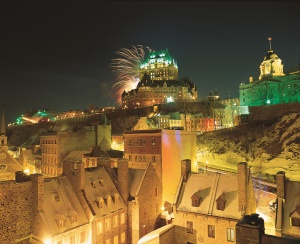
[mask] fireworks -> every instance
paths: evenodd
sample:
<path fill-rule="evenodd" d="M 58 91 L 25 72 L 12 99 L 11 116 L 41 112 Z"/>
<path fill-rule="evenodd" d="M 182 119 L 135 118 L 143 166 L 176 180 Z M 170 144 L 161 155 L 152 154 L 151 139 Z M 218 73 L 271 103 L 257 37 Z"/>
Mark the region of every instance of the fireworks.
<path fill-rule="evenodd" d="M 116 82 L 113 86 L 111 92 L 117 98 L 118 102 L 121 102 L 122 94 L 125 90 L 127 92 L 131 90 L 136 88 L 139 81 L 139 67 L 145 56 L 145 51 L 142 45 L 132 46 L 132 49 L 123 48 L 115 52 L 119 57 L 112 60 L 111 66 L 112 70 L 116 75 Z M 149 47 L 146 47 L 147 50 L 150 51 Z"/>

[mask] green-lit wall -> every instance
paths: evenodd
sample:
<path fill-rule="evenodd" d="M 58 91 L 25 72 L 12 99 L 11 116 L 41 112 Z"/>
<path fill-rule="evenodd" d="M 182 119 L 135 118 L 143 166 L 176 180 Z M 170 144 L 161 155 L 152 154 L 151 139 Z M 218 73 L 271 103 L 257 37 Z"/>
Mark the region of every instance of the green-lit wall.
<path fill-rule="evenodd" d="M 281 77 L 274 77 L 262 80 L 258 80 L 254 82 L 239 85 L 240 103 L 241 106 L 260 106 L 270 104 L 280 104 L 287 103 L 300 102 L 300 74 L 291 74 Z"/>

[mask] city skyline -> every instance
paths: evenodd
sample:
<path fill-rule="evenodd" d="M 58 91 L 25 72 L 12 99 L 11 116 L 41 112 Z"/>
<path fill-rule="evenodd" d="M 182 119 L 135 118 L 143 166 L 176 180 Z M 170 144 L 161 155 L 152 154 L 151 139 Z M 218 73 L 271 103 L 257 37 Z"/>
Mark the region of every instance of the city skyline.
<path fill-rule="evenodd" d="M 91 1 L 61 2 L 54 1 L 41 4 L 36 2 L 19 2 L 14 6 L 7 4 L 4 16 L 4 30 L 1 42 L 4 49 L 1 60 L 1 102 L 4 106 L 7 123 L 12 122 L 21 114 L 33 108 L 38 109 L 48 108 L 57 111 L 66 111 L 72 109 L 85 109 L 90 103 L 99 106 L 116 106 L 114 97 L 109 95 L 115 79 L 113 72 L 109 67 L 112 59 L 118 56 L 114 53 L 121 48 L 129 48 L 133 45 L 149 46 L 153 51 L 167 48 L 178 64 L 179 77 L 189 77 L 197 86 L 199 99 L 203 99 L 211 90 L 218 91 L 224 100 L 227 96 L 238 97 L 238 90 L 240 82 L 248 82 L 251 75 L 256 81 L 259 75 L 259 66 L 269 49 L 268 37 L 272 37 L 272 49 L 283 60 L 284 72 L 299 64 L 300 60 L 300 17 L 297 13 L 299 4 L 295 3 L 271 2 L 260 3 L 256 2 L 241 3 L 235 2 L 200 3 L 179 1 L 155 2 L 145 1 L 141 3 L 133 2 L 95 2 Z"/>

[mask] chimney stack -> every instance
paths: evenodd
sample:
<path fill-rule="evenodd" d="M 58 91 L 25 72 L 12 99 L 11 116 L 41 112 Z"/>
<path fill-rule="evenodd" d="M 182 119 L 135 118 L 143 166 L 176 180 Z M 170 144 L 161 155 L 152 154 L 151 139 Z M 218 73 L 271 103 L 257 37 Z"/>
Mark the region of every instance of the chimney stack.
<path fill-rule="evenodd" d="M 183 177 L 183 180 L 186 182 L 190 173 L 191 173 L 191 160 L 189 159 L 184 159 L 186 160 L 181 160 L 181 177 Z"/>
<path fill-rule="evenodd" d="M 249 175 L 248 172 L 249 170 L 246 162 L 240 162 L 238 165 L 238 210 L 242 212 L 242 216 L 244 216 L 246 214 L 247 202 L 247 184 Z"/>
<path fill-rule="evenodd" d="M 129 194 L 129 180 L 128 173 L 129 175 L 128 168 L 128 160 L 123 158 L 118 160 L 118 189 L 120 194 L 126 205 L 127 205 Z"/>
<path fill-rule="evenodd" d="M 277 197 L 284 199 L 285 197 L 285 172 L 281 171 L 280 171 L 278 172 L 277 172 L 276 176 L 277 192 Z"/>

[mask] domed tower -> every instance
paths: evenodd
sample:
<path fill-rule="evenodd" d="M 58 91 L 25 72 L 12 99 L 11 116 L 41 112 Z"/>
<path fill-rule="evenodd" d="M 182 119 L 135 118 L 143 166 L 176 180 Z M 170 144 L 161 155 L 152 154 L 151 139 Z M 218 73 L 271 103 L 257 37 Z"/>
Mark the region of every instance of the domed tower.
<path fill-rule="evenodd" d="M 278 76 L 282 76 L 286 75 L 283 73 L 283 67 L 282 60 L 275 54 L 271 48 L 271 38 L 268 38 L 270 45 L 270 49 L 264 59 L 260 66 L 260 73 L 259 80 L 270 77 Z"/>

